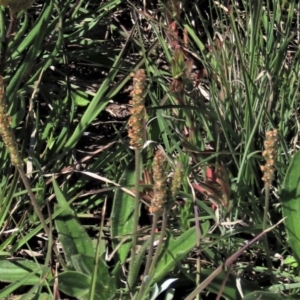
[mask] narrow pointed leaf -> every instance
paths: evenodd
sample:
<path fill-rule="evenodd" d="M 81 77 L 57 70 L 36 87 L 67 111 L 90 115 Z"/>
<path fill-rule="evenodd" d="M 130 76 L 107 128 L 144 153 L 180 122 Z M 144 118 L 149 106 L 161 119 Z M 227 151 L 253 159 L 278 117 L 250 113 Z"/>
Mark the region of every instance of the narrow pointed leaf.
<path fill-rule="evenodd" d="M 55 180 L 53 178 L 53 184 L 55 192 L 56 197 L 59 204 L 60 205 L 56 205 L 55 210 L 56 211 L 63 207 L 65 208 L 55 220 L 55 224 L 59 235 L 59 240 L 62 244 L 64 251 L 65 257 L 68 264 L 73 268 L 71 259 L 73 255 L 80 254 L 84 254 L 90 256 L 94 256 L 93 244 L 87 233 L 78 220 L 73 210 L 69 206 L 64 196 L 58 186 Z"/>
<path fill-rule="evenodd" d="M 300 150 L 294 156 L 287 171 L 284 181 L 283 189 L 281 195 L 280 200 L 281 198 L 283 216 L 286 217 L 285 222 L 285 227 L 288 237 L 288 242 L 293 252 L 294 256 L 297 261 L 298 265 L 300 264 L 300 232 L 299 228 L 300 208 Z"/>
<path fill-rule="evenodd" d="M 118 189 L 115 194 L 111 216 L 111 231 L 112 237 L 119 237 L 118 239 L 114 239 L 113 244 L 114 248 L 118 247 L 123 238 L 130 237 L 133 232 L 133 224 L 134 198 L 121 190 L 122 189 Z M 134 164 L 132 161 L 128 166 L 122 175 L 119 184 L 124 187 L 133 186 L 135 182 L 135 173 Z M 131 246 L 131 238 L 129 238 L 119 247 L 117 252 L 119 256 L 121 263 L 124 263 L 130 250 Z"/>
<path fill-rule="evenodd" d="M 156 267 L 154 278 L 152 280 L 153 282 L 157 282 L 161 280 L 168 274 L 173 270 L 176 265 L 180 264 L 180 261 L 188 255 L 188 254 L 196 245 L 197 240 L 195 227 L 192 227 L 181 235 L 181 236 L 175 239 L 172 237 L 168 240 L 167 250 L 164 255 L 159 261 Z M 204 236 L 208 232 L 209 228 L 209 221 L 202 224 L 201 228 Z"/>

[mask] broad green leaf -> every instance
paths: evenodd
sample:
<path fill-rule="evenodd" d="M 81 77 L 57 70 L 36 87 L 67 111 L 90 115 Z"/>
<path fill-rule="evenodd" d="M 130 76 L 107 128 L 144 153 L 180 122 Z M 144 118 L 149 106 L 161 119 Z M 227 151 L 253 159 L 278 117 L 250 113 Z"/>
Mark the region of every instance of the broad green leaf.
<path fill-rule="evenodd" d="M 58 276 L 58 284 L 59 290 L 70 296 L 79 298 L 85 300 L 87 300 L 91 284 L 91 277 L 84 274 L 80 272 L 72 271 L 66 271 Z M 94 300 L 106 300 L 111 298 L 115 293 L 115 288 L 104 288 L 103 285 L 97 285 L 96 287 Z"/>
<path fill-rule="evenodd" d="M 71 94 L 74 99 L 75 104 L 79 106 L 83 106 L 82 107 L 86 106 L 91 102 L 88 99 L 88 98 L 87 94 L 81 91 L 75 91 L 77 92 L 72 92 Z"/>
<path fill-rule="evenodd" d="M 72 263 L 72 265 L 76 271 L 84 274 L 90 277 L 92 276 L 93 270 L 94 261 L 94 257 L 88 257 L 82 254 L 78 254 L 71 257 Z"/>
<path fill-rule="evenodd" d="M 39 232 L 43 230 L 43 227 L 40 223 L 40 225 L 33 229 L 25 236 L 14 242 L 14 244 L 12 244 L 12 248 L 10 249 L 11 253 L 12 253 L 18 250 L 32 238 L 36 236 Z M 51 216 L 51 220 L 53 220 L 62 213 L 65 209 L 65 207 L 61 207 L 54 211 L 52 215 Z M 47 225 L 50 221 L 50 220 L 49 217 L 46 221 Z M 69 201 L 72 202 L 72 200 Z"/>
<path fill-rule="evenodd" d="M 23 295 L 22 296 L 19 300 L 42 300 L 53 299 L 53 295 L 46 294 L 41 292 L 42 287 L 38 285 L 34 285 L 27 293 Z"/>
<path fill-rule="evenodd" d="M 81 254 L 72 257 L 72 263 L 76 270 L 77 271 L 85 274 L 91 277 L 92 277 L 93 272 L 95 265 L 95 257 L 91 257 Z M 113 287 L 110 285 L 112 277 L 110 275 L 108 269 L 108 267 L 101 257 L 100 257 L 98 261 L 97 280 L 96 286 L 103 289 L 108 289 Z"/>
<path fill-rule="evenodd" d="M 98 293 L 100 298 L 99 299 L 107 300 L 108 295 L 113 296 L 115 293 L 116 287 L 115 280 L 115 276 L 110 274 L 108 271 L 108 267 L 104 260 L 99 257 L 98 264 L 98 268 L 96 276 L 96 282 L 95 291 L 102 291 L 102 293 Z M 94 257 L 90 257 L 85 255 L 79 254 L 80 255 L 73 256 L 72 259 L 73 264 L 77 271 L 85 274 L 91 278 L 95 265 L 95 261 Z M 104 295 L 105 296 L 101 296 L 101 294 Z"/>
<path fill-rule="evenodd" d="M 130 250 L 131 246 L 131 238 L 128 239 L 132 235 L 133 231 L 133 224 L 134 198 L 125 192 L 120 189 L 118 189 L 115 194 L 113 204 L 111 215 L 111 233 L 113 240 L 113 247 L 115 248 L 119 246 L 120 242 L 123 244 L 118 248 L 117 253 L 121 262 L 124 263 Z M 120 179 L 119 184 L 124 187 L 134 186 L 135 180 L 135 173 L 134 162 L 132 161 L 127 167 Z M 126 241 L 121 240 L 127 238 Z M 116 236 L 119 239 L 115 239 Z"/>
<path fill-rule="evenodd" d="M 23 278 L 14 282 L 6 287 L 0 291 L 0 299 L 7 299 L 13 294 L 11 293 L 15 293 L 16 290 L 21 287 L 23 288 L 26 283 L 27 283 L 30 276 L 34 275 L 34 273 L 32 273 L 28 276 L 26 276 Z M 44 298 L 47 299 L 53 299 L 53 297 L 49 297 L 51 298 Z M 38 299 L 44 299 L 42 298 L 35 298 Z M 32 298 L 29 300 L 33 300 L 33 298 Z M 50 269 L 49 272 L 50 274 Z M 39 284 L 38 282 L 37 284 Z"/>
<path fill-rule="evenodd" d="M 59 290 L 70 296 L 75 297 L 80 297 L 87 296 L 89 292 L 89 287 L 91 283 L 91 278 L 88 276 L 82 273 L 74 271 L 67 271 L 63 273 L 58 275 L 58 286 Z"/>
<path fill-rule="evenodd" d="M 173 270 L 176 265 L 180 264 L 180 261 L 188 255 L 188 254 L 196 245 L 197 240 L 195 227 L 192 227 L 181 235 L 181 236 L 175 239 L 172 237 L 166 241 L 166 245 L 167 249 L 163 256 L 159 259 L 154 276 L 151 282 L 158 282 L 164 278 L 168 274 Z M 209 228 L 209 223 L 208 221 L 201 224 L 201 228 L 204 236 L 208 232 Z"/>
<path fill-rule="evenodd" d="M 285 176 L 283 187 L 280 199 L 282 204 L 282 211 L 285 218 L 285 227 L 288 237 L 288 243 L 292 250 L 295 258 L 299 266 L 300 260 L 300 232 L 299 228 L 300 208 L 300 150 L 294 156 L 291 161 L 290 165 Z"/>
<path fill-rule="evenodd" d="M 59 204 L 55 206 L 55 211 L 56 211 L 63 207 L 64 209 L 55 220 L 55 224 L 58 232 L 58 236 L 59 240 L 62 244 L 64 251 L 65 256 L 67 263 L 72 266 L 72 262 L 71 257 L 77 254 L 84 254 L 88 256 L 94 256 L 93 244 L 91 240 L 85 230 L 81 225 L 78 220 L 73 210 L 69 206 L 64 196 L 58 186 L 54 178 L 53 179 L 53 184 L 55 192 L 56 197 Z"/>
<path fill-rule="evenodd" d="M 44 266 L 38 264 L 32 261 L 26 260 L 19 260 L 11 261 L 4 259 L 0 259 L 0 282 L 13 282 L 22 281 L 22 285 L 33 285 L 39 283 L 41 279 L 40 279 L 43 272 Z M 48 272 L 49 278 L 53 278 L 50 272 Z"/>
<path fill-rule="evenodd" d="M 298 263 L 297 262 L 293 256 L 289 256 L 284 260 L 284 264 L 289 266 L 293 268 L 297 268 L 298 267 Z"/>

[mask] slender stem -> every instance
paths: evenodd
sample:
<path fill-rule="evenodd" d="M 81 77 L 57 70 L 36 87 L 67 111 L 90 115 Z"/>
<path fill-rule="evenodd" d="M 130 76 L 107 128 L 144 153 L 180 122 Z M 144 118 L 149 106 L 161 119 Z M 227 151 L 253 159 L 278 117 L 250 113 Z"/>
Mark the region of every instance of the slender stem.
<path fill-rule="evenodd" d="M 199 220 L 198 208 L 196 204 L 197 203 L 194 203 L 195 224 L 195 225 L 197 241 L 196 245 L 197 249 L 197 254 L 196 275 L 196 283 L 197 285 L 200 284 L 201 276 L 201 263 L 200 256 L 201 250 L 200 248 L 201 234 Z M 200 292 L 198 296 L 197 294 L 197 300 L 201 299 L 201 297 Z M 195 202 L 195 199 L 194 201 Z"/>
<path fill-rule="evenodd" d="M 88 299 L 94 299 L 95 297 L 96 289 L 97 277 L 99 266 L 99 259 L 101 255 L 100 251 L 101 249 L 101 244 L 103 232 L 104 223 L 106 210 L 107 204 L 107 199 L 105 199 L 105 200 L 102 211 L 98 237 L 96 250 L 94 260 L 94 267 L 91 284 L 90 287 Z"/>
<path fill-rule="evenodd" d="M 139 184 L 140 186 L 140 159 L 141 153 L 139 149 L 135 149 L 135 176 L 136 174 L 135 181 L 135 202 L 133 218 L 134 222 L 133 229 L 132 239 L 131 260 L 129 268 L 129 272 L 132 274 L 134 273 L 133 271 L 135 267 L 136 248 L 137 242 L 137 236 L 139 219 L 140 205 Z M 128 282 L 129 288 L 132 289 L 135 283 L 136 282 Z M 135 281 L 136 280 L 136 276 L 129 276 L 128 278 L 133 280 Z"/>
<path fill-rule="evenodd" d="M 265 188 L 265 204 L 264 208 L 263 223 L 263 230 L 265 230 L 267 226 L 268 215 L 269 207 L 269 203 L 270 189 L 267 185 Z"/>
<path fill-rule="evenodd" d="M 139 294 L 142 294 L 145 287 L 147 276 L 149 275 L 149 271 L 152 259 L 152 258 L 154 247 L 155 232 L 157 227 L 157 223 L 159 218 L 158 214 L 154 214 L 153 216 L 151 233 L 150 238 L 150 244 L 147 259 L 145 268 L 144 273 L 143 279 L 140 290 Z"/>
<path fill-rule="evenodd" d="M 162 225 L 160 237 L 156 251 L 151 264 L 149 272 L 150 276 L 153 276 L 154 270 L 160 254 L 160 251 L 162 247 L 164 238 L 165 238 L 166 228 L 167 224 L 167 220 L 166 209 L 164 209 L 162 221 Z"/>
<path fill-rule="evenodd" d="M 264 246 L 265 244 L 266 258 L 268 267 L 269 275 L 270 273 L 272 283 L 275 284 L 277 280 L 276 281 L 276 276 L 273 274 L 272 269 L 272 264 L 270 256 L 270 252 L 267 235 L 266 233 L 263 238 Z M 269 186 L 265 186 L 265 202 L 263 219 L 263 223 L 262 227 L 263 231 L 265 231 L 267 227 L 268 216 L 269 208 L 270 189 L 270 187 Z"/>
<path fill-rule="evenodd" d="M 31 186 L 27 177 L 22 167 L 19 167 L 17 168 L 20 176 L 26 188 L 32 204 L 39 219 L 43 227 L 46 234 L 49 235 L 50 232 L 40 208 L 31 189 Z"/>
<path fill-rule="evenodd" d="M 166 230 L 167 224 L 167 218 L 166 209 L 164 209 L 162 221 L 162 226 L 159 240 L 157 248 L 154 256 L 151 263 L 148 274 L 149 274 L 150 277 L 143 288 L 144 289 L 140 289 L 140 291 L 136 299 L 142 300 L 147 293 L 149 289 L 152 282 L 153 277 L 155 269 L 159 256 L 161 253 L 161 249 L 163 245 L 163 241 L 165 237 Z"/>
<path fill-rule="evenodd" d="M 31 186 L 27 177 L 22 167 L 17 167 L 17 169 L 25 187 L 31 200 L 31 202 L 38 217 L 42 225 L 47 236 L 50 237 L 51 233 L 47 225 L 38 203 L 32 191 Z M 66 269 L 67 269 L 66 265 L 58 250 L 55 245 L 54 245 L 53 249 L 56 255 L 59 262 L 65 270 Z"/>
<path fill-rule="evenodd" d="M 149 273 L 150 266 L 151 264 L 154 247 L 153 247 L 155 235 L 155 231 L 157 227 L 158 217 L 158 215 L 156 214 L 154 214 L 152 224 L 151 234 L 150 241 L 150 245 L 147 260 L 144 273 L 144 277 L 148 275 Z"/>
<path fill-rule="evenodd" d="M 49 222 L 49 227 L 50 235 L 48 235 L 48 239 L 47 252 L 45 260 L 45 267 L 49 266 L 52 257 L 51 252 L 52 254 L 53 237 L 52 232 L 53 226 L 52 219 L 50 219 Z M 48 214 L 49 216 L 51 213 L 50 206 L 48 201 L 46 201 L 46 203 Z"/>

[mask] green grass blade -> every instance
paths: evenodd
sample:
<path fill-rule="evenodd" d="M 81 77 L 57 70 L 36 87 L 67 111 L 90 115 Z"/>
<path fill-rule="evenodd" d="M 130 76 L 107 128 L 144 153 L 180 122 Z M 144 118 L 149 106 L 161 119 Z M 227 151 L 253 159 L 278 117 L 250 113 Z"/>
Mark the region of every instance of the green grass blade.
<path fill-rule="evenodd" d="M 46 30 L 41 30 L 41 28 L 47 28 L 48 23 L 51 18 L 52 11 L 53 7 L 53 1 L 50 1 L 50 4 L 45 6 L 41 17 L 36 25 L 34 32 L 34 38 L 32 42 L 26 55 L 26 58 L 10 80 L 9 84 L 7 87 L 6 92 L 10 102 L 16 105 L 17 101 L 14 101 L 16 93 L 21 82 L 33 63 L 37 56 L 37 54 L 40 50 L 42 42 L 46 33 Z"/>

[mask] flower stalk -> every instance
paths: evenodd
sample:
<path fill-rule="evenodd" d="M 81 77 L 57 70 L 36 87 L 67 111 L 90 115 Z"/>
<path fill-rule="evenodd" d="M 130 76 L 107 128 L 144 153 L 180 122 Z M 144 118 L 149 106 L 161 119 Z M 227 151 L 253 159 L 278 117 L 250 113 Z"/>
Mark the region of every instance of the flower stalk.
<path fill-rule="evenodd" d="M 140 195 L 139 191 L 140 177 L 140 171 L 141 151 L 143 147 L 145 138 L 144 135 L 145 106 L 144 105 L 144 95 L 146 78 L 145 71 L 141 69 L 137 70 L 135 74 L 130 74 L 133 78 L 133 89 L 131 93 L 132 98 L 129 103 L 132 105 L 131 114 L 128 124 L 129 127 L 128 132 L 129 142 L 135 153 L 135 203 L 133 215 L 134 222 L 132 238 L 131 261 L 129 269 L 129 273 L 134 274 L 136 252 L 137 238 L 137 232 L 139 219 L 140 205 Z M 128 275 L 128 284 L 130 289 L 132 289 L 135 283 L 133 280 L 135 280 L 135 276 Z"/>
<path fill-rule="evenodd" d="M 140 290 L 136 299 L 143 299 L 144 295 L 147 294 L 149 288 L 151 283 L 151 279 L 154 273 L 155 267 L 162 248 L 163 242 L 165 235 L 167 223 L 167 217 L 166 210 L 167 200 L 166 202 L 168 191 L 165 170 L 166 164 L 165 155 L 163 149 L 158 149 L 154 157 L 152 171 L 153 169 L 153 179 L 154 183 L 153 190 L 154 193 L 149 210 L 150 213 L 153 214 L 151 234 L 150 241 L 150 245 L 145 268 L 143 280 Z M 162 225 L 159 239 L 157 248 L 153 257 L 153 248 L 155 236 L 157 225 L 158 220 L 162 215 Z"/>
<path fill-rule="evenodd" d="M 262 181 L 264 181 L 265 193 L 265 202 L 263 220 L 263 231 L 266 231 L 267 224 L 268 218 L 269 207 L 270 191 L 272 182 L 274 178 L 275 170 L 275 161 L 277 153 L 278 132 L 276 128 L 274 130 L 266 132 L 266 138 L 264 142 L 264 147 L 265 149 L 262 154 L 266 161 L 265 165 L 260 167 L 263 173 Z M 276 283 L 276 279 L 272 272 L 272 263 L 270 257 L 270 252 L 267 237 L 267 233 L 264 236 L 264 241 L 266 250 L 266 254 L 269 272 L 271 276 L 271 279 L 274 284 Z"/>

